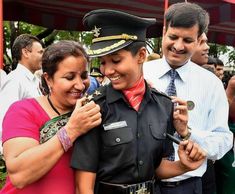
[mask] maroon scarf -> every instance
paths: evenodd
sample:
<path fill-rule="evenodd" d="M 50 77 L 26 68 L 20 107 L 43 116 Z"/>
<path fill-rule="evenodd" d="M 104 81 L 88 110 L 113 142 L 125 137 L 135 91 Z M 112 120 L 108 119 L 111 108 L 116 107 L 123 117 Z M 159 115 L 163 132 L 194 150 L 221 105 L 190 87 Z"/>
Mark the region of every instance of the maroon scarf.
<path fill-rule="evenodd" d="M 139 107 L 142 101 L 145 91 L 145 84 L 143 76 L 136 82 L 136 83 L 133 87 L 125 90 L 123 90 L 123 92 L 129 103 L 137 112 L 139 109 Z"/>

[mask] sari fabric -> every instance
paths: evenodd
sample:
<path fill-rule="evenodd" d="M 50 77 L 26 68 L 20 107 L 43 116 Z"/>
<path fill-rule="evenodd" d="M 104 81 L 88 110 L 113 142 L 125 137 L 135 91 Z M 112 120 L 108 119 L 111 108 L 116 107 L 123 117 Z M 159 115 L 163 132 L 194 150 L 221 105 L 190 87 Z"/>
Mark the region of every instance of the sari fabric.
<path fill-rule="evenodd" d="M 61 115 L 52 119 L 45 123 L 45 125 L 41 127 L 40 132 L 40 144 L 41 144 L 47 141 L 54 136 L 61 127 L 65 126 L 65 125 L 68 121 L 69 117 L 71 116 L 71 112 L 63 115 Z"/>
<path fill-rule="evenodd" d="M 69 117 L 70 113 L 55 118 L 50 120 L 49 116 L 45 111 L 35 99 L 31 98 L 32 99 L 25 99 L 21 101 L 18 101 L 11 106 L 8 111 L 6 115 L 4 120 L 3 131 L 3 143 L 10 139 L 20 137 L 26 137 L 34 139 L 39 142 L 41 138 L 43 143 L 48 140 L 57 133 L 55 132 L 60 129 L 60 127 L 64 126 Z M 50 171 L 38 180 L 33 183 L 28 185 L 22 189 L 18 189 L 12 185 L 11 181 L 8 176 L 4 187 L 0 190 L 0 194 L 30 194 L 34 193 L 47 194 L 75 194 L 75 181 L 74 172 L 72 168 L 70 168 L 70 162 L 72 149 L 69 149 L 68 152 L 64 153 L 62 157 L 61 157 Z"/>

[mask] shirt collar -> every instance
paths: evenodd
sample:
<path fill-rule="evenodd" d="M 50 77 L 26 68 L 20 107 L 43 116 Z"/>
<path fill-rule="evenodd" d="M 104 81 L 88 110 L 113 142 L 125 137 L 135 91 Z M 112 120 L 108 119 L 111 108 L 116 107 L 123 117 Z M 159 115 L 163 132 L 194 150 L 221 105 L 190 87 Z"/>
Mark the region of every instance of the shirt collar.
<path fill-rule="evenodd" d="M 119 100 L 119 99 L 123 99 L 123 101 L 127 101 L 126 102 L 128 101 L 126 100 L 124 95 L 121 90 L 116 90 L 113 88 L 111 83 L 107 85 L 106 95 L 107 103 L 112 103 Z M 145 95 L 143 96 L 146 96 L 147 102 L 151 97 L 151 92 L 145 80 L 145 84 L 146 88 Z"/>
<path fill-rule="evenodd" d="M 179 74 L 181 80 L 184 82 L 188 79 L 190 68 L 192 62 L 190 60 L 182 66 L 176 69 L 177 73 Z M 166 59 L 163 55 L 162 62 L 161 64 L 157 64 L 160 66 L 159 71 L 157 76 L 159 77 L 157 78 L 160 78 L 166 75 L 171 68 L 167 61 L 166 60 Z"/>
<path fill-rule="evenodd" d="M 36 78 L 36 76 L 27 68 L 23 65 L 19 63 L 18 62 L 17 69 L 17 70 L 21 71 L 23 74 L 24 72 L 24 74 L 29 80 L 34 81 Z"/>

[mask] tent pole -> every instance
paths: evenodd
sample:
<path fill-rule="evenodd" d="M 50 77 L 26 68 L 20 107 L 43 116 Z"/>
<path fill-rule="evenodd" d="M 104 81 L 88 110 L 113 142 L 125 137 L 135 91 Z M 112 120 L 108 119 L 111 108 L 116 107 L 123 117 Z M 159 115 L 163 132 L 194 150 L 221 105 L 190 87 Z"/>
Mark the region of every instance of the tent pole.
<path fill-rule="evenodd" d="M 165 13 L 168 8 L 169 1 L 167 0 L 165 0 L 164 3 L 164 15 Z M 163 28 L 165 25 L 165 16 L 164 19 L 164 23 Z"/>

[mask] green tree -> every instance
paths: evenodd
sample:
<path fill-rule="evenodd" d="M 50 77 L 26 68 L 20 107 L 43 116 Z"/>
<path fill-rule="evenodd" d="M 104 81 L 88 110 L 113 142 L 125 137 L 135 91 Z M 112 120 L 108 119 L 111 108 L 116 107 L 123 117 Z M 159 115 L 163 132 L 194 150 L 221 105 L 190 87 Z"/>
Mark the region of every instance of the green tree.
<path fill-rule="evenodd" d="M 47 29 L 43 27 L 37 26 L 24 22 L 4 21 L 4 63 L 7 64 L 11 65 L 12 64 L 11 51 L 12 45 L 16 37 L 24 33 L 31 34 L 37 36 L 44 43 L 46 47 L 55 41 L 60 40 L 73 40 L 81 42 L 85 47 L 89 47 L 91 43 L 92 37 L 92 33 L 87 32 L 69 31 L 57 30 L 51 29 Z"/>

